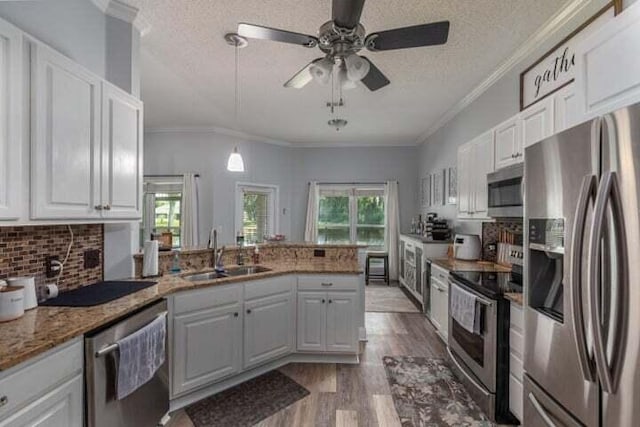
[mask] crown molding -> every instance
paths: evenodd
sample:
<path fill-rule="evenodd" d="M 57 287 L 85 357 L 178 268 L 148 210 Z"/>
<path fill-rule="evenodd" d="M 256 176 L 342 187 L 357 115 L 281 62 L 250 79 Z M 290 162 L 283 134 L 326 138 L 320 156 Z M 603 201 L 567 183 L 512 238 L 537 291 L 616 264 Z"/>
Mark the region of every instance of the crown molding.
<path fill-rule="evenodd" d="M 530 55 L 542 44 L 548 40 L 571 19 L 574 17 L 588 5 L 591 0 L 573 0 L 564 7 L 551 18 L 530 37 L 506 60 L 491 74 L 468 94 L 451 108 L 438 120 L 423 133 L 419 137 L 415 142 L 416 146 L 422 144 L 432 135 L 450 121 L 457 115 L 485 92 L 495 83 L 503 77 L 524 59 Z"/>
<path fill-rule="evenodd" d="M 261 142 L 281 146 L 289 147 L 293 145 L 292 142 L 275 140 L 270 138 L 221 127 L 207 127 L 195 126 L 193 127 L 180 127 L 158 128 L 149 128 L 144 130 L 145 135 L 146 134 L 177 133 L 213 133 L 215 134 L 229 136 L 254 142 Z"/>
<path fill-rule="evenodd" d="M 150 23 L 141 15 L 138 9 L 116 0 L 91 0 L 92 3 L 105 14 L 129 23 L 133 25 L 138 30 L 142 36 L 146 35 L 149 31 L 151 27 Z"/>
<path fill-rule="evenodd" d="M 381 143 L 362 143 L 358 142 L 354 143 L 344 142 L 334 142 L 312 143 L 298 143 L 292 144 L 292 147 L 297 148 L 387 148 L 392 147 L 396 148 L 405 147 L 416 147 L 416 143 L 414 141 L 391 143 L 387 142 Z"/>

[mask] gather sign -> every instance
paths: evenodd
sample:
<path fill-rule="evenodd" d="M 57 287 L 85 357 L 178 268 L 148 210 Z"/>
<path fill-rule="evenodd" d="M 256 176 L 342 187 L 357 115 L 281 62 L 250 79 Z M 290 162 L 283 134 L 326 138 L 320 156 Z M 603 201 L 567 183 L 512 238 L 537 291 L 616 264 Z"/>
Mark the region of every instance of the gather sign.
<path fill-rule="evenodd" d="M 584 38 L 591 34 L 599 28 L 608 20 L 615 16 L 615 8 L 613 3 L 600 11 L 544 55 L 520 75 L 520 108 L 523 110 L 561 89 L 574 81 L 576 70 L 576 55 L 575 46 Z"/>

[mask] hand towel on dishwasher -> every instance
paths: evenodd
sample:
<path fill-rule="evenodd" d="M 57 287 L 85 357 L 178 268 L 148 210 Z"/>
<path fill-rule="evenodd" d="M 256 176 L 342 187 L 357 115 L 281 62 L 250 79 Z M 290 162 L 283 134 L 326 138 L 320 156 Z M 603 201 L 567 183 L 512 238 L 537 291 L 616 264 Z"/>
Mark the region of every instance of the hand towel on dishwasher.
<path fill-rule="evenodd" d="M 164 362 L 165 358 L 166 314 L 164 314 L 137 331 L 118 341 L 119 358 L 117 380 L 117 399 L 121 400 L 149 381 Z"/>
<path fill-rule="evenodd" d="M 456 285 L 452 285 L 450 290 L 451 294 L 450 316 L 454 319 L 466 330 L 471 333 L 480 333 L 480 326 L 479 311 L 476 306 L 477 299 L 475 295 L 467 291 Z"/>

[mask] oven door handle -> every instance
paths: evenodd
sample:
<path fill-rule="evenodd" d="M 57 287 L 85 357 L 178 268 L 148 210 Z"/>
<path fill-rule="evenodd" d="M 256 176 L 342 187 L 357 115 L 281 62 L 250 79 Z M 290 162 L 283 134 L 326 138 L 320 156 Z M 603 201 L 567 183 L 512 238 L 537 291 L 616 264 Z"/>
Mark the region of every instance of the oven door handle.
<path fill-rule="evenodd" d="M 489 396 L 490 394 L 485 388 L 485 387 L 479 384 L 475 379 L 471 377 L 459 363 L 449 347 L 447 345 L 447 351 L 451 359 L 455 364 L 459 371 L 463 373 L 468 380 L 482 393 L 486 396 Z"/>
<path fill-rule="evenodd" d="M 533 393 L 529 393 L 528 398 L 532 405 L 548 427 L 557 427 L 555 423 L 551 419 Z"/>

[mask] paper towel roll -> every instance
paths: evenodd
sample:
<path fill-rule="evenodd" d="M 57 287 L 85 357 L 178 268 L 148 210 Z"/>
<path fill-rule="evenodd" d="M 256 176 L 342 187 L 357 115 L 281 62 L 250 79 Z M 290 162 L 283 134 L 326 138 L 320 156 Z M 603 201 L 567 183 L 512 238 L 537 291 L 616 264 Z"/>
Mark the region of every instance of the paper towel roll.
<path fill-rule="evenodd" d="M 57 297 L 59 293 L 59 291 L 58 287 L 54 284 L 48 284 L 44 286 L 46 290 L 47 299 L 51 299 Z"/>
<path fill-rule="evenodd" d="M 145 277 L 158 276 L 158 260 L 159 242 L 156 240 L 145 241 L 144 247 L 143 266 L 142 276 Z"/>

